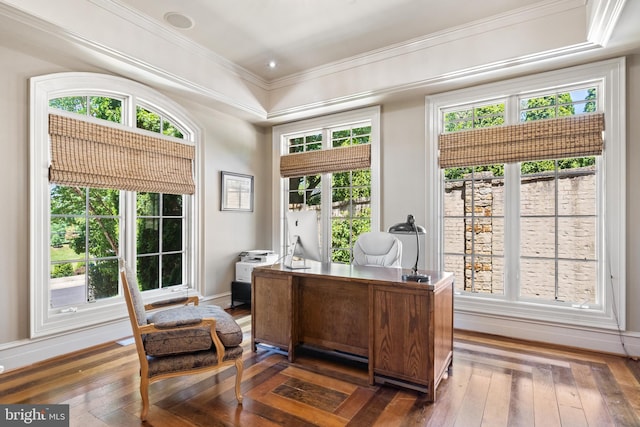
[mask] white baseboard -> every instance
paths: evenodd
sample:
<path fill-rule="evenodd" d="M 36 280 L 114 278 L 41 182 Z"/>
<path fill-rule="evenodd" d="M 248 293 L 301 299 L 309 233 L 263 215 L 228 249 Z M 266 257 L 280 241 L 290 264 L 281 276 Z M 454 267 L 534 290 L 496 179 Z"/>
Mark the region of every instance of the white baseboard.
<path fill-rule="evenodd" d="M 4 365 L 5 372 L 30 365 L 59 356 L 120 339 L 131 335 L 131 326 L 128 319 L 121 320 L 74 332 L 50 337 L 34 339 L 27 339 L 13 342 L 0 346 L 0 364 Z"/>
<path fill-rule="evenodd" d="M 640 357 L 640 333 L 632 332 L 622 332 L 582 328 L 571 325 L 558 325 L 540 322 L 502 317 L 490 315 L 454 312 L 454 328 L 525 340 L 578 348 L 611 354 L 628 355 L 634 357 Z"/>
<path fill-rule="evenodd" d="M 0 345 L 0 365 L 4 366 L 5 372 L 27 366 L 56 357 L 91 347 L 118 340 L 131 336 L 132 332 L 128 317 L 98 326 L 59 335 L 34 339 L 27 339 Z M 207 305 L 214 304 L 223 307 L 230 307 L 230 294 L 213 297 L 203 298 L 200 304 Z"/>

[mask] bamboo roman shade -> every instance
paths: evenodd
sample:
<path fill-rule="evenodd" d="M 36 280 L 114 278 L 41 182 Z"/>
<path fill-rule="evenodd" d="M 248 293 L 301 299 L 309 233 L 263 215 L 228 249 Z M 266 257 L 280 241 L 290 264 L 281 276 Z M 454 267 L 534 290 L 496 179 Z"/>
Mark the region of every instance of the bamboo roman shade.
<path fill-rule="evenodd" d="M 49 133 L 51 141 L 51 165 L 49 171 L 50 182 L 62 185 L 114 189 L 144 192 L 158 192 L 172 194 L 192 194 L 196 191 L 193 176 L 193 162 L 195 154 L 195 147 L 185 144 L 126 130 L 59 115 L 49 114 Z"/>
<path fill-rule="evenodd" d="M 320 150 L 289 154 L 281 156 L 280 161 L 280 172 L 282 177 L 295 177 L 325 173 L 340 172 L 370 168 L 371 162 L 371 148 L 370 144 L 360 144 L 351 146 Z"/>
<path fill-rule="evenodd" d="M 439 168 L 460 167 L 526 161 L 600 155 L 603 149 L 604 114 L 592 114 L 571 116 L 553 119 L 533 121 L 514 125 L 475 129 L 439 135 Z"/>

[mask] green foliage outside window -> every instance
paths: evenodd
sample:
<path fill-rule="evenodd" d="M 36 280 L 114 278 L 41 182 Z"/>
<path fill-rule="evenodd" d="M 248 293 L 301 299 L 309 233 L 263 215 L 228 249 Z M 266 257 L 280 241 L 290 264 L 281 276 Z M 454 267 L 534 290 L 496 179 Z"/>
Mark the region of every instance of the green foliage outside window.
<path fill-rule="evenodd" d="M 119 227 L 119 190 L 92 189 L 75 187 L 52 185 L 50 194 L 51 206 L 51 241 L 52 251 L 62 248 L 68 249 L 66 263 L 53 265 L 51 278 L 67 277 L 88 273 L 87 281 L 94 298 L 104 298 L 118 295 L 118 269 L 117 262 L 107 262 L 108 258 L 114 259 L 118 253 Z M 84 264 L 89 261 L 89 271 L 85 272 Z"/>
<path fill-rule="evenodd" d="M 138 280 L 141 291 L 182 284 L 182 257 L 181 252 L 183 248 L 182 232 L 183 228 L 183 196 L 175 195 L 152 193 L 137 193 L 137 246 Z"/>
<path fill-rule="evenodd" d="M 176 125 L 165 119 L 158 114 L 138 106 L 136 109 L 136 128 L 142 129 L 157 133 L 161 133 L 165 135 L 182 139 L 185 137 Z"/>

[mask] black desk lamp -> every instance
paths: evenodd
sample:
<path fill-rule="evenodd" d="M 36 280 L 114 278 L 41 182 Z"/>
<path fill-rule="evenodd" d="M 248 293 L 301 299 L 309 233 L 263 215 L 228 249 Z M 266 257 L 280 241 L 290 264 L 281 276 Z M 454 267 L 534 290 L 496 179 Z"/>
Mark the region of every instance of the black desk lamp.
<path fill-rule="evenodd" d="M 406 281 L 425 282 L 430 282 L 430 276 L 424 274 L 418 273 L 418 264 L 420 252 L 419 234 L 426 234 L 426 231 L 424 227 L 415 224 L 414 215 L 408 214 L 406 222 L 395 224 L 388 229 L 388 232 L 392 234 L 415 234 L 416 238 L 417 250 L 416 261 L 411 274 L 405 274 L 401 277 Z"/>

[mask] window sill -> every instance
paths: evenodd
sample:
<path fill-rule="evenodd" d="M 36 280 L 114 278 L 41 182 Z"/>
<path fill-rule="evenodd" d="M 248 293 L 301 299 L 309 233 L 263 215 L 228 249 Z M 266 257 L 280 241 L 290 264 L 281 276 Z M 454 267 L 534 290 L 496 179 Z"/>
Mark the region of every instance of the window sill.
<path fill-rule="evenodd" d="M 515 302 L 483 297 L 456 294 L 454 303 L 456 312 L 506 318 L 526 320 L 538 323 L 545 323 L 553 325 L 573 325 L 578 327 L 604 329 L 613 330 L 624 329 L 624 325 L 619 326 L 616 317 L 602 309 L 582 308 L 567 306 L 553 306 L 519 301 Z"/>

